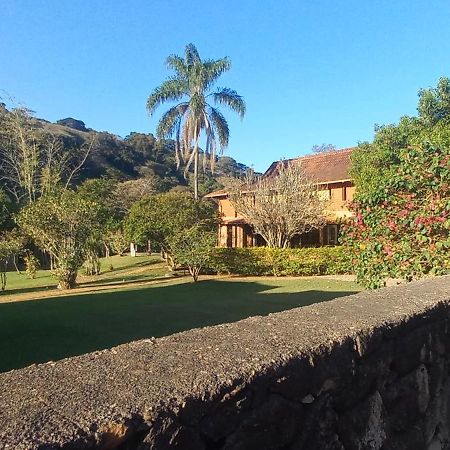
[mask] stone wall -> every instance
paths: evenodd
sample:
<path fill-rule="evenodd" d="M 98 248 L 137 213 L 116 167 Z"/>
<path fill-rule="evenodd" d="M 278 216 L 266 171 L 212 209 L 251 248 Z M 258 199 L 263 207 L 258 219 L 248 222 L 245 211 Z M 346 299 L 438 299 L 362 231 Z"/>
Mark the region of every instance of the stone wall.
<path fill-rule="evenodd" d="M 167 449 L 365 449 L 449 449 L 450 355 L 450 276 L 400 286 L 362 293 L 332 301 L 262 317 L 254 317 L 236 323 L 194 330 L 159 339 L 142 340 L 104 351 L 30 367 L 0 375 L 0 449 Z"/>

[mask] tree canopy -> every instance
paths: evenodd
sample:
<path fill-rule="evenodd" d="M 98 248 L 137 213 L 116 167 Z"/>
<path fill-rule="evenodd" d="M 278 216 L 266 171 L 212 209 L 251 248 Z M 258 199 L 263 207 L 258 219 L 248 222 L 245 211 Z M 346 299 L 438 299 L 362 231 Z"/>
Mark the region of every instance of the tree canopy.
<path fill-rule="evenodd" d="M 359 146 L 352 156 L 352 173 L 356 183 L 357 193 L 352 208 L 355 213 L 355 220 L 349 224 L 342 237 L 353 253 L 355 268 L 360 282 L 369 287 L 379 287 L 390 277 L 410 280 L 429 275 L 441 274 L 450 272 L 450 237 L 450 109 L 448 105 L 449 80 L 442 78 L 436 88 L 421 90 L 419 94 L 418 117 L 402 117 L 398 124 L 377 127 L 373 144 L 366 143 Z"/>
<path fill-rule="evenodd" d="M 84 199 L 78 194 L 71 191 L 65 191 L 49 196 L 44 196 L 22 209 L 17 219 L 20 229 L 28 236 L 44 251 L 51 255 L 56 260 L 56 273 L 62 288 L 71 288 L 75 286 L 78 269 L 82 266 L 90 249 L 91 239 L 95 234 L 99 225 L 98 210 L 98 205 L 90 201 Z"/>
<path fill-rule="evenodd" d="M 184 58 L 173 54 L 167 58 L 167 66 L 176 73 L 165 81 L 151 93 L 147 101 L 147 108 L 151 115 L 161 105 L 167 102 L 176 102 L 176 104 L 163 114 L 158 124 L 157 135 L 162 138 L 175 138 L 175 154 L 178 167 L 182 160 L 185 164 L 185 176 L 193 163 L 194 167 L 194 197 L 198 200 L 198 177 L 199 141 L 201 133 L 205 133 L 206 141 L 204 152 L 204 167 L 208 159 L 212 169 L 216 160 L 217 146 L 222 150 L 228 146 L 229 136 L 229 127 L 227 121 L 216 105 L 224 105 L 243 117 L 246 109 L 244 99 L 235 91 L 228 88 L 219 88 L 213 91 L 213 87 L 220 76 L 231 68 L 231 64 L 228 58 L 202 60 L 194 44 L 188 44 L 185 49 Z"/>
<path fill-rule="evenodd" d="M 204 230 L 213 230 L 217 219 L 216 207 L 212 202 L 199 200 L 195 200 L 191 195 L 183 193 L 171 192 L 153 196 L 149 196 L 134 204 L 126 217 L 124 226 L 127 234 L 132 241 L 139 244 L 144 244 L 149 240 L 155 244 L 161 246 L 167 250 L 170 248 L 169 241 L 171 237 L 178 233 L 188 229 L 197 224 L 200 224 Z"/>

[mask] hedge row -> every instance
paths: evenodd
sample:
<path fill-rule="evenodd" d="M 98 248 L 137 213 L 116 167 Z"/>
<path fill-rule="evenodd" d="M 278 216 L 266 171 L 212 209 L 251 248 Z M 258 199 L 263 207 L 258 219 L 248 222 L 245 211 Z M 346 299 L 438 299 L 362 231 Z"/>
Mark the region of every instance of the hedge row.
<path fill-rule="evenodd" d="M 219 274 L 256 275 L 297 276 L 351 274 L 353 269 L 345 247 L 338 246 L 336 247 L 302 248 L 295 248 L 279 249 L 264 247 L 240 248 L 216 248 L 211 259 L 210 268 Z"/>

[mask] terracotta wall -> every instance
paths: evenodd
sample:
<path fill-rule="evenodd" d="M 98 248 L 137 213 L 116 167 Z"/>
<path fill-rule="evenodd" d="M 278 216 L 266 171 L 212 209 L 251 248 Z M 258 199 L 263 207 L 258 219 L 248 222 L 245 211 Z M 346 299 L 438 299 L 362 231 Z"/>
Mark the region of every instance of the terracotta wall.
<path fill-rule="evenodd" d="M 230 200 L 226 199 L 219 199 L 219 212 L 225 217 L 237 217 L 236 211 Z"/>

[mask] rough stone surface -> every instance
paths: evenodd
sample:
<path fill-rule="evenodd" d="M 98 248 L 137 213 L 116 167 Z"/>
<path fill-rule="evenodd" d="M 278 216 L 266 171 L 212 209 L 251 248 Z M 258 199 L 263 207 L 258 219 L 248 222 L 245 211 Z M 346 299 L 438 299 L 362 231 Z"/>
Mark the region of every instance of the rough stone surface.
<path fill-rule="evenodd" d="M 190 331 L 159 339 L 141 340 L 107 350 L 0 374 L 0 449 L 76 450 L 87 449 L 120 450 L 181 448 L 188 449 L 296 449 L 300 450 L 401 449 L 449 449 L 450 407 L 450 277 L 442 277 L 351 296 L 263 317 L 253 317 L 239 322 Z"/>

